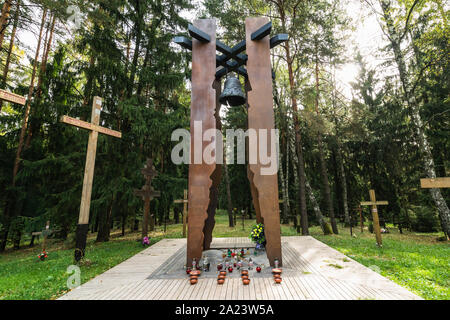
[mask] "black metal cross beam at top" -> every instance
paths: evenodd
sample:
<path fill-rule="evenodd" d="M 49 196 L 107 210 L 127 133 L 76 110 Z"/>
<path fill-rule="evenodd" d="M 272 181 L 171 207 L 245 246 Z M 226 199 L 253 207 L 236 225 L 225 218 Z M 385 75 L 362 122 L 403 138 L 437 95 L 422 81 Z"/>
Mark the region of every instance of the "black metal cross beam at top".
<path fill-rule="evenodd" d="M 216 78 L 219 79 L 231 72 L 236 72 L 246 77 L 248 76 L 246 70 L 243 66 L 247 64 L 248 56 L 241 53 L 246 50 L 246 40 L 242 41 L 232 48 L 217 40 L 216 43 L 216 49 L 223 54 L 216 56 L 217 66 L 222 66 L 222 68 L 217 71 Z M 201 42 L 206 43 L 210 42 L 211 38 L 209 35 L 190 24 L 188 27 L 189 34 L 195 39 Z M 251 35 L 252 41 L 258 41 L 271 34 L 272 24 L 273 23 L 269 22 Z M 278 34 L 270 39 L 270 48 L 272 49 L 275 47 L 288 40 L 288 34 Z M 181 36 L 173 39 L 174 42 L 184 48 L 192 51 L 192 40 Z"/>

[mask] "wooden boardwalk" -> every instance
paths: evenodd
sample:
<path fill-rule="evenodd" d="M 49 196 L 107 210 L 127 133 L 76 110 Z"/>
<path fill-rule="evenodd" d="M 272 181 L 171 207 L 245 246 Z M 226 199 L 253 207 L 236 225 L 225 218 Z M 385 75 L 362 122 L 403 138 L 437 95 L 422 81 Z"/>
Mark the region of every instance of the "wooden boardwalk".
<path fill-rule="evenodd" d="M 186 275 L 181 272 L 179 277 L 166 277 L 158 276 L 160 269 L 170 264 L 174 264 L 175 260 L 182 259 L 179 264 L 183 265 L 186 239 L 167 239 L 160 242 L 65 295 L 60 300 L 360 300 L 364 299 L 391 300 L 413 300 L 421 298 L 335 250 L 311 237 L 286 237 L 282 238 L 284 264 L 283 283 L 277 286 L 269 275 L 251 277 L 250 286 L 244 286 L 238 277 L 229 277 L 223 286 L 217 285 L 215 271 L 210 271 L 215 277 L 201 277 L 197 285 L 191 286 Z M 212 248 L 241 247 L 248 247 L 252 245 L 247 238 L 223 238 L 214 240 Z"/>

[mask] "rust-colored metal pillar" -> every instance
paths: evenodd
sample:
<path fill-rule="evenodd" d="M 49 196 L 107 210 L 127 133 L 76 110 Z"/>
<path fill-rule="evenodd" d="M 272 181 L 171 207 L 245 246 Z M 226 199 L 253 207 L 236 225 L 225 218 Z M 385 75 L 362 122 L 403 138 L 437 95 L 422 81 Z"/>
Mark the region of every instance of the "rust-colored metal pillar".
<path fill-rule="evenodd" d="M 210 191 L 212 184 L 211 176 L 214 172 L 216 168 L 216 163 L 210 164 L 205 163 L 203 156 L 203 152 L 211 142 L 203 142 L 203 134 L 209 129 L 216 129 L 215 111 L 216 105 L 216 90 L 212 87 L 215 81 L 216 63 L 216 24 L 214 19 L 203 19 L 194 21 L 194 26 L 210 36 L 210 42 L 202 42 L 196 39 L 192 40 L 192 87 L 191 110 L 191 163 L 189 169 L 189 200 L 188 217 L 189 215 L 187 250 L 187 265 L 191 265 L 194 258 L 200 261 L 204 247 L 204 232 L 205 222 L 208 216 L 207 212 L 210 200 Z"/>
<path fill-rule="evenodd" d="M 257 224 L 264 223 L 264 222 L 261 216 L 261 212 L 260 210 L 258 196 L 258 192 L 254 184 L 253 178 L 254 176 L 253 172 L 250 170 L 250 166 L 248 163 L 247 168 L 247 176 L 249 180 L 251 194 L 252 196 L 252 202 L 255 209 L 256 219 Z M 248 92 L 252 90 L 251 89 L 248 79 L 246 79 L 245 82 L 245 90 L 247 98 L 247 104 L 246 102 L 247 111 L 249 107 L 248 102 Z M 247 138 L 246 142 L 246 146 L 247 158 L 246 156 L 247 164 L 249 161 L 249 142 Z M 247 125 L 247 130 L 248 128 L 248 123 Z"/>
<path fill-rule="evenodd" d="M 275 120 L 273 106 L 273 97 L 272 70 L 270 56 L 270 42 L 269 35 L 260 40 L 253 41 L 251 35 L 270 21 L 266 18 L 246 18 L 246 39 L 248 60 L 247 65 L 248 78 L 251 90 L 248 93 L 248 100 L 249 130 L 253 129 L 258 131 L 258 142 L 261 138 L 261 134 L 260 129 L 266 129 L 267 138 L 268 152 L 277 152 L 277 150 L 272 150 L 273 141 L 272 143 L 271 129 L 275 129 Z M 265 232 L 267 243 L 266 247 L 267 255 L 272 266 L 274 266 L 274 260 L 278 259 L 281 267 L 282 261 L 281 238 L 279 204 L 278 179 L 278 173 L 268 175 L 264 175 L 262 169 L 267 167 L 262 165 L 259 154 L 257 164 L 250 163 L 250 170 L 253 175 L 253 182 L 257 192 L 260 212 L 265 225 Z"/>
<path fill-rule="evenodd" d="M 204 250 L 209 250 L 212 242 L 213 236 L 212 236 L 215 225 L 215 217 L 217 206 L 218 206 L 219 188 L 222 176 L 222 165 L 216 164 L 216 169 L 211 177 L 212 181 L 212 185 L 210 191 L 210 201 L 209 206 L 207 211 L 208 217 L 205 223 L 204 232 Z M 214 88 L 216 91 L 216 108 L 215 113 L 216 129 L 221 131 L 222 127 L 220 113 L 221 108 L 221 104 L 219 100 L 222 91 L 220 80 L 214 80 Z M 217 150 L 222 149 L 223 151 L 223 143 L 218 143 L 216 146 Z"/>

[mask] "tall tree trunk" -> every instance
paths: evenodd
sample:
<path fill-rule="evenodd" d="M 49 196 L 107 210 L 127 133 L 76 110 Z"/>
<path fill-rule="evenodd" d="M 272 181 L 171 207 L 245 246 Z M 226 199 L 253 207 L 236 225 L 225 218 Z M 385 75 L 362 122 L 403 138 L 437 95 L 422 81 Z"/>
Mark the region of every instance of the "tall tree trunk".
<path fill-rule="evenodd" d="M 309 235 L 309 227 L 307 211 L 305 185 L 306 178 L 301 136 L 299 119 L 298 116 L 298 104 L 294 93 L 296 89 L 294 72 L 293 69 L 293 61 L 290 50 L 290 43 L 288 40 L 284 45 L 289 76 L 290 94 L 293 113 L 295 136 L 295 148 L 298 160 L 297 165 L 298 176 L 299 180 L 298 201 L 300 211 L 301 221 L 302 235 Z M 280 18 L 282 26 L 282 30 L 286 31 L 287 17 L 281 0 L 276 2 L 280 14 Z"/>
<path fill-rule="evenodd" d="M 289 203 L 289 152 L 290 148 L 289 143 L 289 125 L 287 125 L 287 117 L 283 111 L 278 94 L 278 90 L 276 89 L 275 80 L 273 80 L 274 84 L 274 98 L 277 108 L 279 112 L 279 116 L 281 120 L 284 124 L 280 126 L 282 128 L 281 137 L 282 137 L 281 146 L 277 143 L 277 148 L 279 156 L 278 160 L 280 165 L 279 172 L 279 176 L 283 201 L 282 220 L 282 224 L 289 224 L 289 216 L 290 212 Z M 286 175 L 283 167 L 283 157 L 280 149 L 284 146 L 286 147 L 286 152 L 285 156 L 286 160 Z"/>
<path fill-rule="evenodd" d="M 42 84 L 47 68 L 48 57 L 51 49 L 56 21 L 56 15 L 52 14 L 50 18 L 49 25 L 47 32 L 45 43 L 44 52 L 42 58 L 40 71 L 38 79 L 35 101 L 35 105 L 38 106 L 41 100 L 42 90 Z M 35 124 L 31 123 L 27 138 L 25 145 L 25 149 L 29 148 L 31 141 L 34 132 L 39 131 L 41 125 L 38 119 Z M 37 112 L 36 107 L 31 113 L 35 115 Z"/>
<path fill-rule="evenodd" d="M 112 212 L 114 200 L 112 200 L 106 211 L 101 210 L 103 211 L 102 212 L 99 216 L 99 228 L 98 230 L 96 242 L 108 242 L 110 238 L 111 222 Z"/>
<path fill-rule="evenodd" d="M 342 151 L 339 140 L 337 143 L 336 156 L 337 163 L 338 167 L 338 172 L 340 176 L 341 190 L 345 222 L 346 226 L 349 226 L 350 222 L 350 217 L 348 203 L 348 192 L 347 185 L 346 176 L 343 157 L 342 156 Z"/>
<path fill-rule="evenodd" d="M 320 209 L 320 207 L 315 196 L 308 180 L 309 179 L 305 179 L 305 188 L 312 206 L 313 206 L 313 210 L 317 220 L 324 234 L 324 235 L 328 235 L 332 233 L 331 228 L 327 222 L 326 222 L 324 217 Z M 290 145 L 293 152 L 291 153 L 293 158 L 293 162 L 298 162 L 297 156 L 294 151 L 295 151 L 294 141 L 292 139 Z M 297 184 L 298 182 L 298 177 L 296 172 L 294 170 L 294 178 L 296 181 Z"/>
<path fill-rule="evenodd" d="M 36 50 L 35 59 L 33 64 L 33 68 L 26 106 L 25 113 L 20 134 L 19 143 L 16 155 L 13 171 L 13 188 L 16 182 L 16 178 L 18 171 L 20 163 L 20 157 L 23 149 L 24 139 L 28 125 L 28 120 L 30 112 L 31 106 L 31 99 L 33 95 L 35 78 L 41 45 L 42 40 L 42 36 L 46 18 L 47 16 L 47 9 L 44 9 L 42 17 L 41 26 L 38 40 L 38 44 Z"/>
<path fill-rule="evenodd" d="M 286 185 L 286 181 L 285 178 L 283 161 L 281 153 L 279 153 L 279 166 L 280 164 L 279 173 L 279 178 L 281 185 L 281 187 L 283 202 L 282 221 L 283 224 L 288 224 L 289 222 L 289 213 L 287 207 Z"/>
<path fill-rule="evenodd" d="M 16 185 L 16 178 L 18 171 L 20 163 L 20 158 L 22 151 L 24 143 L 24 139 L 26 132 L 28 124 L 28 119 L 30 111 L 31 105 L 31 99 L 33 92 L 35 78 L 41 43 L 42 41 L 42 35 L 44 27 L 47 14 L 47 9 L 44 9 L 41 24 L 37 48 L 36 47 L 36 51 L 31 80 L 25 112 L 20 135 L 19 142 L 14 163 L 12 184 L 13 190 Z M 3 229 L 1 235 L 0 252 L 4 251 L 6 247 L 11 220 L 13 216 L 13 204 L 16 200 L 15 201 L 16 196 L 11 196 L 7 201 L 3 216 Z"/>
<path fill-rule="evenodd" d="M 317 140 L 318 142 L 320 169 L 321 176 L 322 180 L 322 184 L 324 195 L 326 212 L 330 218 L 331 223 L 333 231 L 333 233 L 337 234 L 339 233 L 337 223 L 334 212 L 334 208 L 331 193 L 330 183 L 329 183 L 327 167 L 326 165 L 323 147 L 322 135 L 321 132 L 318 132 Z M 319 89 L 319 64 L 318 57 L 316 57 L 316 66 L 315 70 L 316 82 L 316 96 L 315 100 L 316 106 L 316 113 L 320 118 L 319 105 L 319 98 L 320 94 Z"/>
<path fill-rule="evenodd" d="M 122 214 L 122 230 L 121 235 L 124 236 L 125 236 L 126 224 L 126 215 L 124 214 Z"/>
<path fill-rule="evenodd" d="M 348 195 L 347 180 L 345 170 L 343 154 L 342 150 L 342 146 L 340 138 L 340 127 L 339 122 L 336 115 L 336 103 L 335 68 L 333 68 L 333 94 L 332 98 L 333 108 L 333 113 L 336 131 L 335 135 L 336 143 L 336 148 L 335 152 L 336 154 L 337 170 L 340 178 L 339 181 L 341 185 L 341 191 L 342 205 L 344 212 L 345 225 L 349 226 L 351 222 L 350 218 L 350 214 L 348 204 Z"/>
<path fill-rule="evenodd" d="M 306 189 L 305 185 L 306 181 L 306 177 L 304 160 L 301 135 L 298 114 L 298 107 L 297 100 L 294 95 L 296 89 L 294 77 L 293 66 L 293 62 L 290 53 L 289 42 L 287 42 L 285 47 L 286 53 L 286 58 L 288 62 L 289 79 L 291 95 L 293 114 L 296 148 L 297 157 L 298 159 L 297 166 L 299 181 L 298 201 L 299 201 L 300 208 L 302 235 L 309 235 L 309 226 L 307 213 L 306 196 Z"/>
<path fill-rule="evenodd" d="M 143 23 L 143 11 L 139 1 L 135 1 L 135 8 L 137 20 L 134 27 L 136 37 L 135 38 L 135 49 L 132 63 L 130 76 L 128 86 L 128 98 L 131 98 L 135 81 L 141 46 L 142 36 L 142 30 L 141 23 Z"/>
<path fill-rule="evenodd" d="M 333 164 L 333 168 L 335 180 L 334 186 L 335 190 L 335 200 L 334 204 L 335 214 L 339 222 L 345 222 L 343 206 L 342 207 L 343 200 L 342 202 L 341 177 L 339 171 L 336 153 L 336 147 L 333 145 L 331 148 L 331 157 Z"/>
<path fill-rule="evenodd" d="M 224 152 L 224 163 L 223 167 L 224 167 L 225 178 L 227 197 L 227 207 L 229 222 L 229 227 L 233 228 L 235 225 L 233 217 L 233 209 L 231 195 L 230 179 L 229 177 L 228 166 L 226 162 L 226 152 Z"/>
<path fill-rule="evenodd" d="M 56 22 L 56 14 L 52 14 L 52 17 L 50 18 L 49 35 L 46 45 L 42 60 L 41 66 L 40 75 L 38 80 L 37 91 L 36 95 L 38 99 L 41 97 L 42 93 L 42 84 L 43 78 L 47 69 L 48 58 L 50 53 L 53 39 L 55 26 Z"/>
<path fill-rule="evenodd" d="M 20 8 L 21 0 L 18 0 L 17 3 L 16 10 L 14 18 L 13 28 L 11 33 L 10 42 L 4 69 L 2 83 L 2 88 L 6 88 L 7 84 L 9 70 L 11 59 L 12 54 L 13 52 L 17 30 L 19 20 Z M 2 109 L 3 104 L 3 100 L 0 100 L 0 114 Z"/>
<path fill-rule="evenodd" d="M 420 114 L 420 107 L 413 91 L 407 72 L 407 67 L 404 55 L 401 49 L 401 36 L 397 29 L 391 16 L 391 8 L 390 1 L 386 0 L 380 0 L 380 2 L 386 24 L 387 30 L 394 54 L 399 73 L 404 95 L 404 100 L 408 107 L 414 125 L 417 143 L 422 154 L 422 158 L 425 172 L 428 178 L 436 178 L 436 171 L 431 149 L 425 130 L 425 126 Z M 442 194 L 440 189 L 430 189 L 431 196 L 438 210 L 442 228 L 447 237 L 450 237 L 450 210 Z"/>
<path fill-rule="evenodd" d="M 6 0 L 3 5 L 0 18 L 0 50 L 3 46 L 3 43 L 7 27 L 8 27 L 10 13 L 12 4 L 12 0 Z"/>

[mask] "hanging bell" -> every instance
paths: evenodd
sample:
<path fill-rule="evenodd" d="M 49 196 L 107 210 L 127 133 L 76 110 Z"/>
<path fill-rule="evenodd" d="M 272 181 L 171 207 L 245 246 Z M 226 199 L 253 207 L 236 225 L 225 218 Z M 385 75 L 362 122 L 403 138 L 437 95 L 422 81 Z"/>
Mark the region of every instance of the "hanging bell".
<path fill-rule="evenodd" d="M 246 98 L 241 86 L 240 80 L 232 76 L 227 79 L 225 83 L 224 90 L 219 99 L 220 103 L 224 105 L 228 105 L 234 107 L 244 105 L 246 101 Z"/>

